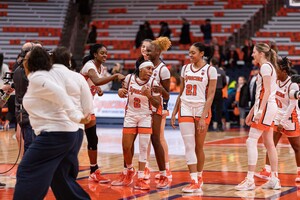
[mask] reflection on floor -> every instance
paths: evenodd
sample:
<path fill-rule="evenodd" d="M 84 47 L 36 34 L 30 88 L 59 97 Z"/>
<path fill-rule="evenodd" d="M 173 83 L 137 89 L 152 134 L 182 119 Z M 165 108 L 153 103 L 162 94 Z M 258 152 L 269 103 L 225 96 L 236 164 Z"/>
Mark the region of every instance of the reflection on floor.
<path fill-rule="evenodd" d="M 188 184 L 190 180 L 184 156 L 184 147 L 179 129 L 165 129 L 165 136 L 169 146 L 170 164 L 173 176 L 170 187 L 165 190 L 159 190 L 155 189 L 156 181 L 154 177 L 157 172 L 157 167 L 152 148 L 150 160 L 151 174 L 150 184 L 151 188 L 150 191 L 142 191 L 133 189 L 133 187 L 112 186 L 109 184 L 100 184 L 88 181 L 89 169 L 89 161 L 87 156 L 86 137 L 79 154 L 80 170 L 78 181 L 82 186 L 90 195 L 92 199 L 201 199 L 206 200 L 217 199 L 215 200 L 246 199 L 250 200 L 259 199 L 300 199 L 300 191 L 295 181 L 297 169 L 293 151 L 285 137 L 282 138 L 278 146 L 279 164 L 279 176 L 282 186 L 282 190 L 267 190 L 260 187 L 266 181 L 262 179 L 254 178 L 257 186 L 254 191 L 235 191 L 234 186 L 243 180 L 246 175 L 247 169 L 247 157 L 245 143 L 247 136 L 247 131 L 238 129 L 221 132 L 208 132 L 205 144 L 206 158 L 203 175 L 204 183 L 202 192 L 190 195 L 181 193 L 181 188 Z M 112 179 L 116 178 L 123 167 L 123 160 L 121 142 L 122 132 L 122 128 L 110 128 L 105 127 L 97 129 L 99 139 L 98 150 L 99 148 L 98 162 L 104 175 Z M 18 145 L 15 139 L 13 139 L 13 130 L 6 132 L 0 132 L 0 173 L 9 169 L 15 161 L 18 153 Z M 0 182 L 4 182 L 8 185 L 3 189 L 0 189 L 0 199 L 12 199 L 15 182 L 15 173 L 17 166 L 10 171 L 0 175 Z M 266 152 L 261 141 L 259 143 L 259 156 L 257 170 L 258 171 L 264 166 L 264 156 Z M 136 153 L 134 159 L 134 164 L 137 168 L 138 154 L 138 143 L 136 140 L 135 147 Z M 50 189 L 45 200 L 55 199 Z"/>

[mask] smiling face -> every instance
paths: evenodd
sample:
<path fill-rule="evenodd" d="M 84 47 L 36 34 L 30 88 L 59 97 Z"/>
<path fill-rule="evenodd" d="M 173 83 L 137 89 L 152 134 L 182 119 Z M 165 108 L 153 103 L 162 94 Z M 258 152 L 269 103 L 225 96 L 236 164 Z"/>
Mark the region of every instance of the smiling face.
<path fill-rule="evenodd" d="M 191 63 L 196 63 L 200 61 L 204 55 L 204 51 L 202 51 L 200 52 L 198 48 L 193 45 L 192 45 L 189 50 L 189 55 Z"/>
<path fill-rule="evenodd" d="M 141 53 L 144 57 L 145 60 L 148 60 L 149 59 L 147 55 L 147 48 L 151 45 L 150 41 L 143 41 L 142 45 L 141 46 Z"/>
<path fill-rule="evenodd" d="M 151 66 L 145 66 L 147 67 L 143 67 L 141 70 L 140 68 L 139 77 L 141 80 L 149 80 L 152 75 L 153 71 L 153 67 Z"/>
<path fill-rule="evenodd" d="M 146 48 L 147 52 L 148 59 L 153 62 L 154 61 L 158 58 L 159 58 L 160 54 L 160 52 L 154 44 L 151 44 L 150 46 Z"/>
<path fill-rule="evenodd" d="M 94 56 L 96 60 L 102 64 L 105 63 L 105 62 L 107 58 L 108 53 L 106 47 L 102 47 L 96 51 L 98 52 L 93 54 L 95 55 Z"/>

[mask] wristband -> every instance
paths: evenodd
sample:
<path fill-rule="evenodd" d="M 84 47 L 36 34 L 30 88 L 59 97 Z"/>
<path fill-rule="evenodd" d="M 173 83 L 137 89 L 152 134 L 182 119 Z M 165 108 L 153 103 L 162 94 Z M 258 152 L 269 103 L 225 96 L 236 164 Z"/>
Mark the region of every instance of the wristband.
<path fill-rule="evenodd" d="M 168 110 L 168 103 L 169 99 L 165 99 L 167 100 L 163 99 L 163 110 Z"/>

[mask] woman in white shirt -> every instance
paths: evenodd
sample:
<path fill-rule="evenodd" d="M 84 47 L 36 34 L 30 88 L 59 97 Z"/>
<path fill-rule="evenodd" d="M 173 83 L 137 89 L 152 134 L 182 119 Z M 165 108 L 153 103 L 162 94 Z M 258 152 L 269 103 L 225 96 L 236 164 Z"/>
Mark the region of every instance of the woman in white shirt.
<path fill-rule="evenodd" d="M 28 65 L 25 70 L 29 80 L 28 88 L 23 100 L 24 106 L 28 112 L 31 124 L 37 136 L 26 152 L 18 168 L 17 175 L 17 180 L 14 195 L 14 200 L 23 199 L 21 200 L 32 199 L 43 199 L 47 193 L 50 185 L 57 199 L 90 199 L 89 195 L 85 192 L 71 175 L 70 170 L 76 166 L 77 158 L 77 146 L 80 135 L 78 129 L 78 123 L 87 123 L 91 120 L 89 115 L 84 116 L 82 112 L 76 107 L 66 92 L 65 77 L 59 76 L 49 72 L 52 69 L 49 55 L 42 47 L 35 47 L 31 52 L 27 54 L 24 60 L 28 60 Z M 52 181 L 59 179 L 61 181 Z"/>

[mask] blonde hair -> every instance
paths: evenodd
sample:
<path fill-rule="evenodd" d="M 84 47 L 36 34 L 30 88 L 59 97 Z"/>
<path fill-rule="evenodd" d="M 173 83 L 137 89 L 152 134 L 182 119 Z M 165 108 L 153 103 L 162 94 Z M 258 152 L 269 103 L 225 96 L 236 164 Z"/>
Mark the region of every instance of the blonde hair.
<path fill-rule="evenodd" d="M 268 44 L 264 43 L 257 43 L 255 46 L 255 47 L 258 52 L 263 52 L 265 56 L 265 57 L 268 61 L 272 63 L 272 65 L 276 68 L 274 69 L 278 69 L 277 60 L 277 54 Z"/>
<path fill-rule="evenodd" d="M 168 37 L 158 37 L 158 38 L 151 42 L 151 43 L 155 45 L 162 51 L 166 51 L 170 48 L 171 44 L 171 42 Z"/>

